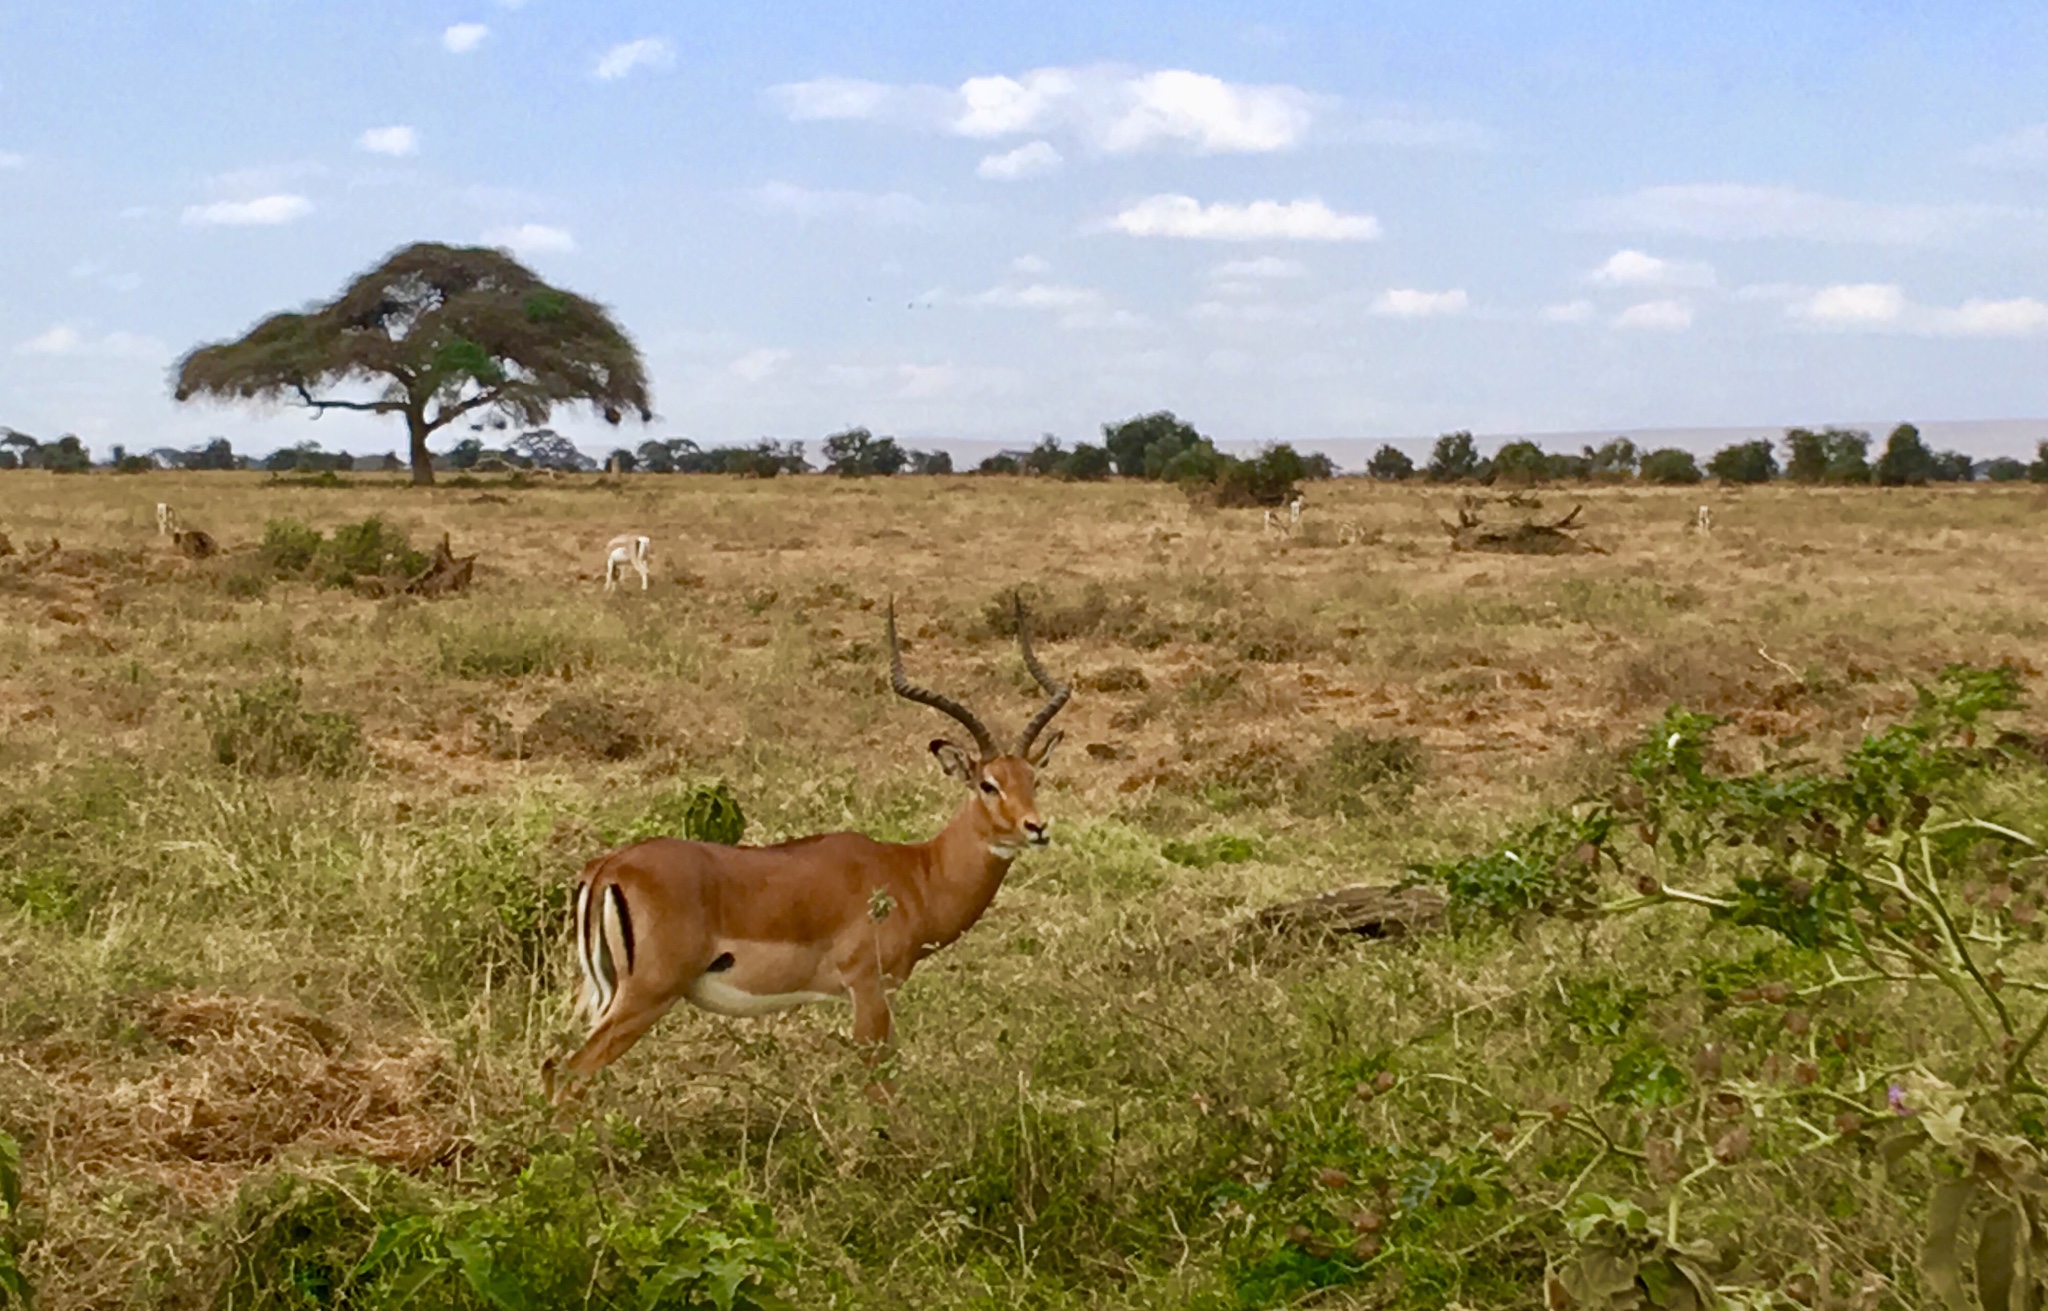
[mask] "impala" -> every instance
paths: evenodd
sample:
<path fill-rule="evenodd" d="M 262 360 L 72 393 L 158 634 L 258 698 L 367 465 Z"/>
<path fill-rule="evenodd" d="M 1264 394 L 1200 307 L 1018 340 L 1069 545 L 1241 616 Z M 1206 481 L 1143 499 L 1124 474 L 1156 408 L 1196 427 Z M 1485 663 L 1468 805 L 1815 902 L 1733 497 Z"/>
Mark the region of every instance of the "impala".
<path fill-rule="evenodd" d="M 611 539 L 607 544 L 604 591 L 615 590 L 627 567 L 637 570 L 643 591 L 647 590 L 649 582 L 648 562 L 650 539 L 646 535 L 622 534 Z"/>
<path fill-rule="evenodd" d="M 717 1014 L 745 1018 L 821 1001 L 851 999 L 854 1037 L 872 1066 L 886 1054 L 893 1030 L 889 997 L 919 961 L 962 936 L 986 911 L 1019 853 L 1049 841 L 1033 783 L 1061 734 L 1039 737 L 1070 697 L 1070 688 L 1050 677 L 1032 652 L 1021 598 L 1016 601 L 1017 637 L 1025 666 L 1048 698 L 1007 751 L 963 704 L 906 680 L 891 599 L 886 624 L 893 691 L 954 718 L 973 738 L 973 750 L 941 738 L 928 744 L 946 774 L 966 785 L 969 794 L 943 830 L 924 843 L 886 843 L 852 832 L 822 834 L 763 847 L 736 847 L 663 837 L 641 842 L 600 857 L 584 867 L 576 887 L 574 929 L 582 983 L 579 1005 L 592 1023 L 586 1041 L 566 1062 L 567 1079 L 557 1091 L 553 1060 L 542 1070 L 549 1095 L 559 1103 L 571 1085 L 615 1061 L 680 999 Z"/>

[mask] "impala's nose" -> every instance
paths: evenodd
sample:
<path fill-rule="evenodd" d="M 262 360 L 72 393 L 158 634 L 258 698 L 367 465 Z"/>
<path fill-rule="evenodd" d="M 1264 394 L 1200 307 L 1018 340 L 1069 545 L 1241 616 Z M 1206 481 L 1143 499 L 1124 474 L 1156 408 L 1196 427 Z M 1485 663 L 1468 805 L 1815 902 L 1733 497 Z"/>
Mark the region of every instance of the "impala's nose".
<path fill-rule="evenodd" d="M 1042 821 L 1026 821 L 1023 826 L 1028 838 L 1029 843 L 1034 846 L 1043 846 L 1049 843 L 1048 825 Z"/>

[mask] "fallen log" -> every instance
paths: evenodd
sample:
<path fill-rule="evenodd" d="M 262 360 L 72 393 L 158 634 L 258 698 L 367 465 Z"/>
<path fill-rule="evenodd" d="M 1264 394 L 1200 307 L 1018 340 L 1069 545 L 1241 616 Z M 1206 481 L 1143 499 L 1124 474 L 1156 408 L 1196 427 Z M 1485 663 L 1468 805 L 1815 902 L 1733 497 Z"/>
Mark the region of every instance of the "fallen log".
<path fill-rule="evenodd" d="M 1583 527 L 1577 522 L 1583 506 L 1576 506 L 1563 517 L 1548 523 L 1527 519 L 1508 524 L 1488 524 L 1467 504 L 1459 507 L 1457 524 L 1442 524 L 1450 536 L 1452 550 L 1539 555 L 1585 553 L 1605 553 L 1604 549 L 1580 536 Z"/>

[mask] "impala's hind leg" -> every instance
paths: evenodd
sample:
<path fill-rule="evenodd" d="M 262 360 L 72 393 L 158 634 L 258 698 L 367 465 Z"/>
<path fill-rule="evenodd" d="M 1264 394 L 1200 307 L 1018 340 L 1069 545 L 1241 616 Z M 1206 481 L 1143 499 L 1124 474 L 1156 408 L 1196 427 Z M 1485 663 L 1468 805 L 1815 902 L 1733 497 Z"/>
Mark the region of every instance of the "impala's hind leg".
<path fill-rule="evenodd" d="M 581 1047 L 561 1064 L 565 1077 L 557 1083 L 555 1063 L 551 1061 L 544 1067 L 543 1078 L 549 1100 L 558 1106 L 564 1103 L 578 1086 L 623 1055 L 676 1003 L 678 996 L 655 999 L 638 998 L 630 987 L 621 993 L 592 1030 Z"/>

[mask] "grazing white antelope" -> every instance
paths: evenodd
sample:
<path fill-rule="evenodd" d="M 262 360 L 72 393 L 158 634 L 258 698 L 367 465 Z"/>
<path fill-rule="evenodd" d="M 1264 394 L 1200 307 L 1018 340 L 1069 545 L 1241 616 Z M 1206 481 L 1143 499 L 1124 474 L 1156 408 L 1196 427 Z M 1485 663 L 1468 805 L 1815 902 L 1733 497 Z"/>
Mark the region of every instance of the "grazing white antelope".
<path fill-rule="evenodd" d="M 607 543 L 604 590 L 608 592 L 615 589 L 626 568 L 630 567 L 638 573 L 643 591 L 648 589 L 649 571 L 648 563 L 650 539 L 643 535 L 622 534 Z"/>
<path fill-rule="evenodd" d="M 1713 518 L 1710 506 L 1704 504 L 1699 506 L 1696 512 L 1694 527 L 1699 534 L 1711 534 L 1713 527 Z"/>
<path fill-rule="evenodd" d="M 680 999 L 717 1014 L 746 1018 L 820 1001 L 851 999 L 854 1037 L 872 1066 L 885 1055 L 893 1031 L 889 996 L 919 961 L 963 935 L 987 910 L 1018 854 L 1048 841 L 1047 825 L 1035 802 L 1034 780 L 1061 735 L 1039 736 L 1070 697 L 1070 689 L 1050 676 L 1032 653 L 1021 598 L 1016 604 L 1019 644 L 1026 668 L 1049 697 L 1006 751 L 965 705 L 906 681 L 891 600 L 887 623 L 892 688 L 898 695 L 951 716 L 973 736 L 972 749 L 939 738 L 928 745 L 944 771 L 967 786 L 968 796 L 941 832 L 923 843 L 888 843 L 848 831 L 805 837 L 766 847 L 737 847 L 661 837 L 594 859 L 582 870 L 574 896 L 576 949 L 583 982 L 579 1003 L 593 1025 L 583 1046 L 564 1062 L 568 1078 L 557 1088 L 553 1060 L 542 1069 L 550 1099 L 563 1101 L 572 1085 L 616 1060 Z"/>
<path fill-rule="evenodd" d="M 158 502 L 155 507 L 157 528 L 160 537 L 175 537 L 178 531 L 178 521 L 174 510 L 166 503 Z"/>
<path fill-rule="evenodd" d="M 1289 521 L 1291 527 L 1298 527 L 1301 521 L 1304 505 L 1304 498 L 1298 493 L 1288 501 Z"/>

